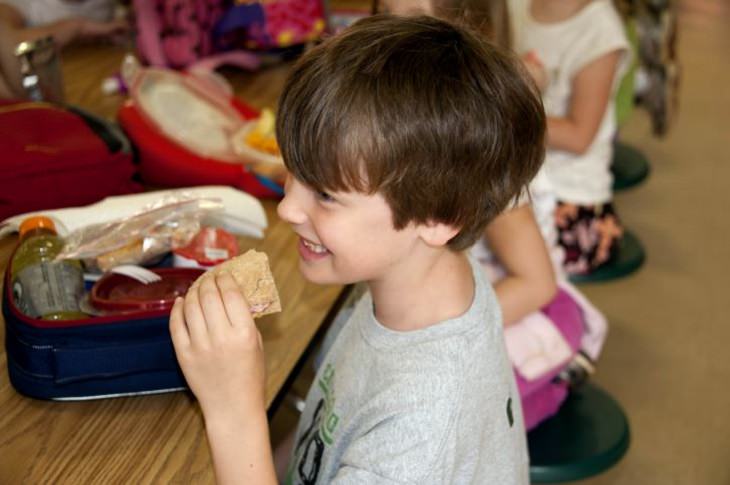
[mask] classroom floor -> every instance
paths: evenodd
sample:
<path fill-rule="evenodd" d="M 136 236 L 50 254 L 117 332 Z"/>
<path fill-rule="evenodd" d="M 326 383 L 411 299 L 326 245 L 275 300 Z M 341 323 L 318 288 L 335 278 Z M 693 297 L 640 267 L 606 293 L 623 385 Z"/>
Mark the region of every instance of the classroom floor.
<path fill-rule="evenodd" d="M 730 485 L 730 354 L 727 350 L 730 332 L 730 262 L 728 210 L 730 206 L 730 149 L 730 0 L 681 0 L 679 53 L 683 68 L 679 116 L 666 139 L 653 138 L 645 112 L 637 110 L 620 134 L 623 141 L 642 150 L 651 161 L 652 173 L 644 185 L 616 195 L 616 206 L 625 224 L 642 240 L 649 260 L 638 273 L 620 281 L 580 287 L 584 292 L 609 318 L 610 333 L 594 380 L 615 396 L 629 414 L 633 441 L 625 458 L 605 474 L 578 483 L 594 485 L 623 484 L 677 484 Z M 289 408 L 284 405 L 274 418 L 272 429 L 275 440 L 297 419 Z M 299 378 L 295 386 L 306 391 L 311 374 Z"/>
<path fill-rule="evenodd" d="M 634 277 L 613 283 L 583 288 L 587 296 L 607 314 L 611 327 L 596 379 L 622 403 L 630 417 L 633 442 L 626 457 L 615 468 L 585 484 L 730 484 L 730 387 L 730 358 L 725 346 L 730 339 L 730 300 L 724 293 L 729 290 L 730 254 L 725 237 L 730 237 L 727 213 L 730 203 L 726 182 L 730 176 L 730 90 L 730 3 L 726 0 L 686 0 L 681 3 L 679 50 L 683 73 L 677 122 L 666 139 L 652 138 L 645 114 L 637 111 L 621 134 L 623 140 L 643 150 L 652 163 L 652 174 L 644 185 L 616 196 L 616 205 L 626 224 L 642 239 L 648 253 L 647 265 Z"/>

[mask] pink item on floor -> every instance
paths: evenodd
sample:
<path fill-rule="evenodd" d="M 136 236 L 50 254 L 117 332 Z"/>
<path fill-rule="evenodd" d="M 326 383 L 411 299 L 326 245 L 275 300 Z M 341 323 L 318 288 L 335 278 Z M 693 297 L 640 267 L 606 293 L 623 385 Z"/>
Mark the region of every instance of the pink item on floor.
<path fill-rule="evenodd" d="M 529 382 L 547 373 L 568 363 L 572 357 L 574 353 L 552 321 L 540 311 L 527 316 L 520 321 L 506 328 L 504 334 L 509 357 L 516 371 Z"/>
<path fill-rule="evenodd" d="M 567 396 L 567 388 L 564 382 L 552 382 L 565 366 L 565 362 L 551 369 L 546 370 L 544 374 L 529 380 L 522 376 L 516 368 L 515 376 L 522 403 L 526 429 L 531 429 L 554 414 Z M 559 333 L 570 350 L 572 356 L 578 352 L 584 330 L 584 319 L 581 309 L 575 300 L 565 291 L 560 289 L 556 296 L 541 312 L 551 323 Z M 521 325 L 520 321 L 513 325 Z"/>

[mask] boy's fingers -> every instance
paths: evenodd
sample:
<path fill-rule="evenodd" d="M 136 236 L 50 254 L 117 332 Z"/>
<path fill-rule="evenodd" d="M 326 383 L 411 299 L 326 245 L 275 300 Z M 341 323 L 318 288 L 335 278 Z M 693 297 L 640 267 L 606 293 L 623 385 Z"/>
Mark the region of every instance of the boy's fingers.
<path fill-rule="evenodd" d="M 227 273 L 222 273 L 216 277 L 216 282 L 223 297 L 224 307 L 231 325 L 235 327 L 241 326 L 254 325 L 253 320 L 247 303 L 237 284 L 231 275 Z"/>
<path fill-rule="evenodd" d="M 197 345 L 207 346 L 209 342 L 208 330 L 199 300 L 200 284 L 198 287 L 190 289 L 184 299 L 183 311 L 191 343 Z"/>
<path fill-rule="evenodd" d="M 178 348 L 190 345 L 190 339 L 183 312 L 183 299 L 179 297 L 175 299 L 170 315 L 169 328 L 174 347 Z"/>
<path fill-rule="evenodd" d="M 228 318 L 223 301 L 214 277 L 208 276 L 204 277 L 198 289 L 202 312 L 210 335 L 220 336 L 222 331 L 228 326 L 227 322 Z"/>

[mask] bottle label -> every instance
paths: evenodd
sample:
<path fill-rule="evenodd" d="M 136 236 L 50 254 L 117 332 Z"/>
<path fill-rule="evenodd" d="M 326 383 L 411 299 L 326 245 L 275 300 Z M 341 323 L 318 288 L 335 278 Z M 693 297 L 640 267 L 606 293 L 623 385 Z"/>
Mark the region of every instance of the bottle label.
<path fill-rule="evenodd" d="M 14 300 L 21 312 L 30 317 L 35 318 L 58 312 L 79 311 L 79 301 L 83 294 L 83 272 L 79 266 L 62 262 L 45 262 L 27 267 L 18 274 L 13 286 Z"/>

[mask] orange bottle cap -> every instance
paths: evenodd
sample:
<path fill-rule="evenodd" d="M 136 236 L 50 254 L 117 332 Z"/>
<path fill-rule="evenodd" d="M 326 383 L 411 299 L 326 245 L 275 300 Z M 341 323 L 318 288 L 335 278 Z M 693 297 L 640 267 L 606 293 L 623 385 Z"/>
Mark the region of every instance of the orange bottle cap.
<path fill-rule="evenodd" d="M 51 230 L 55 232 L 56 228 L 53 220 L 47 217 L 43 216 L 33 216 L 35 217 L 30 217 L 22 221 L 19 228 L 19 235 L 21 238 L 28 232 L 32 230 L 42 228 L 46 228 Z"/>

